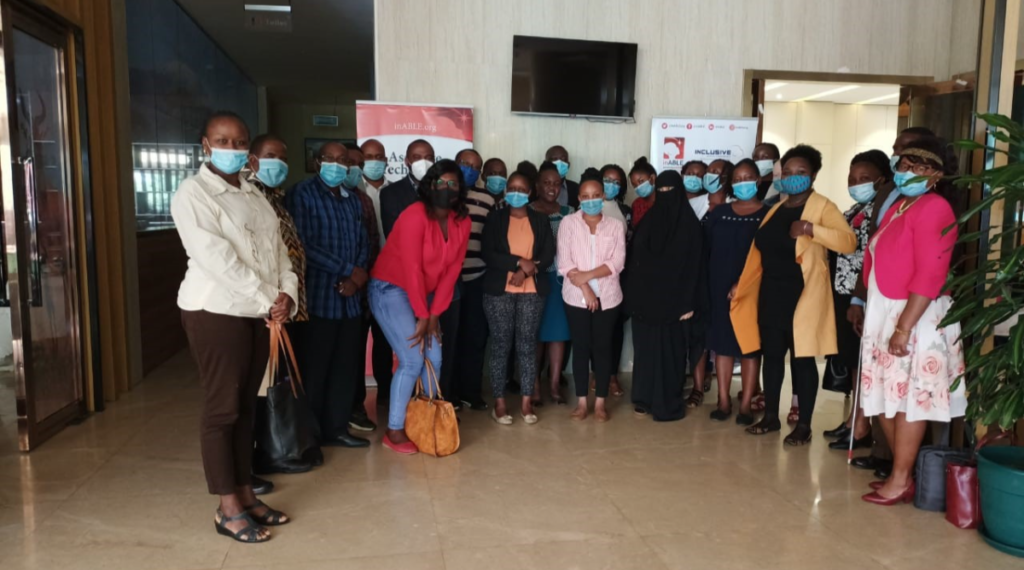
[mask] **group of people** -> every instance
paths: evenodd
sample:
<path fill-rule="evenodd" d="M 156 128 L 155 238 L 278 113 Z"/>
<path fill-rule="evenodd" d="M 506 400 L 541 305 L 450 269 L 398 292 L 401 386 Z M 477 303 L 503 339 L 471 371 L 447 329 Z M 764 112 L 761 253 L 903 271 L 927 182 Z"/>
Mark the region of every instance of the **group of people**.
<path fill-rule="evenodd" d="M 816 357 L 834 355 L 858 378 L 861 415 L 828 432 L 836 446 L 886 443 L 894 456 L 885 479 L 864 500 L 891 505 L 913 495 L 912 467 L 928 421 L 947 421 L 965 412 L 964 388 L 949 389 L 964 367 L 958 326 L 938 327 L 951 304 L 943 289 L 956 237 L 952 186 L 957 164 L 946 143 L 920 127 L 901 132 L 890 157 L 878 149 L 856 155 L 849 166 L 849 192 L 856 204 L 845 213 L 815 189 L 822 153 L 800 144 L 783 154 L 772 144 L 759 144 L 750 158 L 687 163 L 681 170 L 658 171 L 643 157 L 627 171 L 615 164 L 585 169 L 578 183 L 570 180 L 568 150 L 552 146 L 539 166 L 524 160 L 511 172 L 503 159 L 483 157 L 472 148 L 440 161 L 428 141 L 416 140 L 405 150 L 406 177 L 387 182 L 387 151 L 376 139 L 351 148 L 332 141 L 319 149 L 315 174 L 285 191 L 288 149 L 282 139 L 266 134 L 253 138 L 238 115 L 221 111 L 206 121 L 202 142 L 208 160 L 174 194 L 172 213 L 190 262 L 178 299 L 204 395 L 201 432 L 203 461 L 210 493 L 220 496 L 216 530 L 244 543 L 268 540 L 270 527 L 290 520 L 255 497 L 253 472 L 302 472 L 324 462 L 318 447 L 298 460 L 253 463 L 253 424 L 257 395 L 267 369 L 270 329 L 284 326 L 294 340 L 314 436 L 319 446 L 366 447 L 369 441 L 351 432 L 376 430 L 364 407 L 367 338 L 373 334 L 372 367 L 378 386 L 377 401 L 388 409 L 383 445 L 402 455 L 419 451 L 405 432 L 405 411 L 418 379 L 428 379 L 428 363 L 438 372 L 441 394 L 459 409 L 487 410 L 498 425 L 535 424 L 544 401 L 563 406 L 562 373 L 571 352 L 573 420 L 610 421 L 608 398 L 625 396 L 618 377 L 627 321 L 631 321 L 634 351 L 631 397 L 636 415 L 659 421 L 678 420 L 703 404 L 710 360 L 718 380 L 718 402 L 710 418 L 722 422 L 734 416 L 730 386 L 737 359 L 743 384 L 734 420 L 754 436 L 781 431 L 780 400 L 788 352 L 795 395 L 784 445 L 807 445 L 819 382 Z M 884 469 L 884 451 L 874 452 L 861 466 Z M 509 390 L 521 393 L 520 410 L 512 412 L 505 398 Z M 484 377 L 488 378 L 493 406 L 482 397 Z M 637 196 L 629 206 L 624 199 L 630 185 Z M 686 375 L 695 380 L 684 401 Z"/>

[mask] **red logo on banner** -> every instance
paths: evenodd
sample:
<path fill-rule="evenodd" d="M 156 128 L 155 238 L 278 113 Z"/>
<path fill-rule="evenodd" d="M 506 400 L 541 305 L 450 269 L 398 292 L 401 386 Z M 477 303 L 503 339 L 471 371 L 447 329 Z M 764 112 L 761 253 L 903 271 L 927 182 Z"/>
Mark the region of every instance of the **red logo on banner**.
<path fill-rule="evenodd" d="M 680 159 L 684 158 L 685 148 L 685 138 L 681 137 L 667 137 L 664 139 L 663 152 L 663 159 L 667 160 L 674 159 Z"/>
<path fill-rule="evenodd" d="M 358 104 L 356 112 L 357 131 L 361 139 L 390 135 L 409 135 L 425 138 L 433 136 L 466 141 L 473 141 L 473 109 L 458 107 L 439 107 L 393 104 Z"/>
<path fill-rule="evenodd" d="M 735 126 L 734 124 L 730 124 L 729 129 L 730 131 L 734 131 L 735 130 Z"/>
<path fill-rule="evenodd" d="M 715 128 L 714 124 L 709 124 L 708 129 L 712 131 L 715 129 Z"/>
<path fill-rule="evenodd" d="M 666 123 L 662 123 L 662 129 L 664 130 L 668 128 L 668 124 Z"/>
<path fill-rule="evenodd" d="M 688 130 L 692 130 L 693 126 L 692 123 L 688 123 L 686 126 L 686 127 Z"/>

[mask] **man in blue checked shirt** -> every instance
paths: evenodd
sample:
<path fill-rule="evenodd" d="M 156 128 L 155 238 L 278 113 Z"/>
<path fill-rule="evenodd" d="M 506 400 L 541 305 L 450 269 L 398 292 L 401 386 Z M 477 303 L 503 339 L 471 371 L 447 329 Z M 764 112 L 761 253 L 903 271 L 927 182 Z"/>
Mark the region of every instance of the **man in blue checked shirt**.
<path fill-rule="evenodd" d="M 368 440 L 352 436 L 349 432 L 356 382 L 363 380 L 363 373 L 358 367 L 363 315 L 362 291 L 368 280 L 369 246 L 367 231 L 362 221 L 361 197 L 341 187 L 352 163 L 346 147 L 336 141 L 322 145 L 315 163 L 318 173 L 293 187 L 286 195 L 285 204 L 292 216 L 306 252 L 306 296 L 309 321 L 297 327 L 299 365 L 321 446 L 368 447 Z"/>

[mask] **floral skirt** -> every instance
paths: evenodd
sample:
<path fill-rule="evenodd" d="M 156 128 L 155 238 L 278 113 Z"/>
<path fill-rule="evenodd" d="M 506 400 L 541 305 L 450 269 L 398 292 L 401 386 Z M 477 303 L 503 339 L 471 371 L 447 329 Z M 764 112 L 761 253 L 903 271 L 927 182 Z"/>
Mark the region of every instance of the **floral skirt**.
<path fill-rule="evenodd" d="M 951 393 L 950 386 L 964 370 L 963 348 L 959 339 L 961 328 L 958 323 L 942 328 L 938 326 L 953 304 L 950 297 L 942 296 L 930 304 L 913 330 L 908 345 L 909 355 L 904 357 L 893 356 L 888 352 L 889 340 L 908 301 L 888 299 L 879 291 L 873 273 L 870 279 L 861 352 L 861 405 L 867 417 L 883 415 L 891 419 L 899 412 L 905 413 L 907 421 L 931 421 L 948 422 L 952 418 L 964 416 L 967 405 L 964 380 Z"/>

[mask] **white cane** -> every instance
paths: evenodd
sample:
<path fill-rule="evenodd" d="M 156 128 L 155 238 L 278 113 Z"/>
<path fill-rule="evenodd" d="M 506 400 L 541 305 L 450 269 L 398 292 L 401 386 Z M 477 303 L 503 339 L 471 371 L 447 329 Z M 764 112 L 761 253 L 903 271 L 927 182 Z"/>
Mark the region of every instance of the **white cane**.
<path fill-rule="evenodd" d="M 854 397 L 853 403 L 854 407 L 852 414 L 850 433 L 849 438 L 848 461 L 848 465 L 852 465 L 854 443 L 856 438 L 856 425 L 857 415 L 860 405 L 860 397 L 861 382 L 860 380 L 862 373 L 861 369 L 863 356 L 862 348 L 863 340 L 862 334 L 858 350 L 858 365 L 856 370 L 857 376 L 855 380 Z"/>

